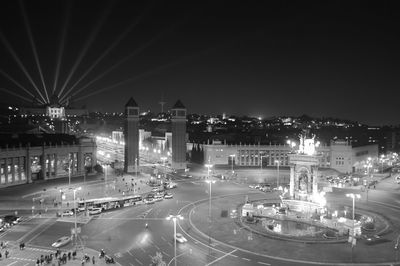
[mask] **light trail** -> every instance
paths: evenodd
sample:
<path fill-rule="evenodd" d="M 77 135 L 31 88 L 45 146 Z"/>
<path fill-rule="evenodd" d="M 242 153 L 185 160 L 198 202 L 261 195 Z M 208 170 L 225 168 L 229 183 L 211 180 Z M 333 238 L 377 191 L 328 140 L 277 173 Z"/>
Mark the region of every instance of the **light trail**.
<path fill-rule="evenodd" d="M 154 37 L 143 45 L 138 48 L 130 54 L 122 59 L 105 71 L 89 82 L 72 94 L 72 95 L 76 95 L 86 88 L 116 68 L 130 59 L 134 56 L 138 54 L 158 40 L 174 29 L 177 25 L 178 24 L 174 24 L 174 25 L 161 32 Z"/>
<path fill-rule="evenodd" d="M 0 90 L 5 92 L 9 94 L 20 98 L 24 100 L 29 103 L 30 102 L 32 101 L 30 99 L 20 95 L 19 94 L 7 89 L 0 87 Z"/>
<path fill-rule="evenodd" d="M 47 91 L 43 76 L 42 70 L 40 64 L 39 58 L 36 47 L 31 29 L 29 25 L 29 23 L 27 15 L 25 11 L 25 8 L 23 3 L 22 0 L 19 1 L 19 2 L 21 9 L 22 16 L 24 21 L 25 27 L 27 31 L 29 41 L 30 41 L 31 46 L 35 60 L 41 80 L 45 94 L 48 103 L 50 102 Z"/>
<path fill-rule="evenodd" d="M 202 51 L 201 53 L 187 56 L 185 58 L 179 59 L 151 70 L 147 71 L 128 79 L 121 81 L 112 85 L 93 92 L 77 98 L 76 97 L 75 101 L 79 101 L 91 96 L 98 94 L 102 92 L 119 86 L 136 80 L 153 74 L 163 70 L 174 66 L 182 63 L 202 54 L 207 53 L 211 50 L 209 49 Z"/>
<path fill-rule="evenodd" d="M 10 53 L 20 68 L 36 90 L 41 98 L 42 98 L 43 102 L 46 102 L 45 98 L 43 96 L 38 88 L 30 75 L 23 64 L 14 50 L 8 41 L 4 36 L 0 30 L 0 38 L 3 44 L 7 49 Z"/>
<path fill-rule="evenodd" d="M 147 7 L 145 11 L 130 24 L 118 37 L 106 50 L 103 54 L 100 55 L 97 59 L 86 71 L 71 87 L 65 94 L 65 95 L 60 98 L 60 102 L 65 99 L 66 96 L 75 88 L 77 84 L 83 80 L 94 68 L 97 64 L 113 50 L 128 34 L 133 28 L 139 24 L 145 15 L 146 15 L 150 8 L 150 7 L 151 6 Z"/>
<path fill-rule="evenodd" d="M 64 24 L 63 25 L 61 38 L 58 52 L 57 57 L 55 74 L 52 92 L 52 94 L 54 94 L 56 90 L 58 81 L 61 63 L 63 51 L 64 51 L 67 28 L 69 24 L 71 5 L 72 1 L 67 1 L 67 8 L 66 8 Z"/>
<path fill-rule="evenodd" d="M 32 97 L 35 97 L 35 95 L 33 94 L 28 90 L 24 87 L 22 85 L 9 75 L 7 73 L 0 69 L 0 73 L 4 76 L 10 80 L 16 85 L 23 90 L 29 95 Z"/>
<path fill-rule="evenodd" d="M 112 9 L 112 5 L 114 5 L 114 1 L 109 1 L 107 6 L 99 20 L 94 29 L 91 33 L 79 55 L 72 68 L 71 69 L 69 74 L 61 88 L 60 92 L 58 93 L 58 97 L 61 97 L 61 95 L 66 87 L 72 76 L 78 67 L 83 58 L 86 54 L 89 48 L 106 20 Z"/>

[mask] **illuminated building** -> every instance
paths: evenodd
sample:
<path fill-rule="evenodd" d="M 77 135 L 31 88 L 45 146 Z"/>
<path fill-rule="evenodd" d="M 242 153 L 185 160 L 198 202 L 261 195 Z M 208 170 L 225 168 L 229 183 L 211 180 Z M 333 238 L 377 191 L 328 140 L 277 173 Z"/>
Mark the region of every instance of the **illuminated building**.
<path fill-rule="evenodd" d="M 139 108 L 135 100 L 131 97 L 125 106 L 125 115 L 124 140 L 125 144 L 124 165 L 124 171 L 127 173 L 131 173 L 136 172 L 139 162 Z"/>
<path fill-rule="evenodd" d="M 86 171 L 90 172 L 96 163 L 96 144 L 91 138 L 76 138 L 75 136 L 63 134 L 23 134 L 19 135 L 11 134 L 1 134 L 0 139 L 0 187 L 4 187 L 44 180 L 54 179 L 68 176 L 71 168 L 71 177 L 78 176 L 82 176 Z"/>
<path fill-rule="evenodd" d="M 268 145 L 251 145 L 247 144 L 229 145 L 224 144 L 220 141 L 213 141 L 212 143 L 200 145 L 204 153 L 204 158 L 210 159 L 211 163 L 215 165 L 231 165 L 231 160 L 236 167 L 250 167 L 248 166 L 257 167 L 271 167 L 276 167 L 275 161 L 280 161 L 280 166 L 289 167 L 289 159 L 288 155 L 294 152 L 293 146 L 285 144 L 283 145 L 276 145 L 272 144 Z M 354 147 L 344 141 L 331 141 L 330 146 L 322 145 L 315 147 L 316 151 L 320 156 L 318 166 L 325 168 L 331 168 L 343 173 L 350 173 L 360 171 L 364 169 L 362 161 L 365 161 L 367 157 L 374 157 L 378 156 L 378 145 L 376 144 Z M 193 147 L 193 143 L 187 143 L 189 152 Z"/>
<path fill-rule="evenodd" d="M 186 169 L 186 150 L 187 152 L 186 143 L 186 108 L 179 99 L 172 108 L 172 120 L 171 118 L 172 124 L 172 168 L 176 170 L 182 170 Z"/>

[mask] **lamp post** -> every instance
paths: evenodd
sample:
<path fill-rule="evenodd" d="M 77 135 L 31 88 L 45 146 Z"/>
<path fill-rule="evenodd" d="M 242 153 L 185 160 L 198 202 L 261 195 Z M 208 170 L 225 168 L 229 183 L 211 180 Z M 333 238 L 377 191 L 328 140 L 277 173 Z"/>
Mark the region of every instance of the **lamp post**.
<path fill-rule="evenodd" d="M 77 218 L 76 214 L 77 210 L 76 201 L 76 192 L 77 190 L 81 190 L 81 187 L 79 187 L 73 190 L 74 207 L 74 229 L 75 227 L 74 236 L 75 248 L 76 250 L 77 238 Z"/>
<path fill-rule="evenodd" d="M 353 223 L 353 227 L 351 241 L 352 261 L 353 259 L 353 251 L 355 243 L 355 200 L 356 198 L 359 199 L 361 198 L 360 194 L 348 193 L 350 194 L 346 194 L 346 197 L 348 197 L 352 198 L 352 203 L 353 211 L 352 215 Z"/>
<path fill-rule="evenodd" d="M 176 253 L 176 223 L 177 219 L 183 220 L 183 216 L 179 215 L 170 215 L 165 219 L 169 220 L 173 219 L 172 220 L 174 224 L 174 262 L 175 266 L 177 265 L 176 256 L 177 256 Z"/>
<path fill-rule="evenodd" d="M 68 171 L 69 173 L 68 177 L 69 175 L 69 187 L 71 187 L 71 169 L 72 159 L 70 158 L 69 162 L 69 166 Z"/>
<path fill-rule="evenodd" d="M 233 176 L 234 171 L 233 167 L 234 161 L 234 159 L 236 155 L 234 154 L 228 156 L 231 158 L 231 170 Z"/>
<path fill-rule="evenodd" d="M 279 184 L 280 174 L 279 169 L 280 165 L 280 161 L 279 160 L 275 160 L 275 164 L 277 164 L 277 190 L 279 188 Z"/>

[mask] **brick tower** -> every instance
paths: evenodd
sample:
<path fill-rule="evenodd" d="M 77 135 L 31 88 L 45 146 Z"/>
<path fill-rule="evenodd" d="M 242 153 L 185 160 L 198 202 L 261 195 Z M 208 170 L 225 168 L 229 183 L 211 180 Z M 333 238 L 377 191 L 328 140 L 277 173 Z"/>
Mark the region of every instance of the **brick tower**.
<path fill-rule="evenodd" d="M 172 168 L 176 170 L 182 170 L 186 169 L 186 115 L 187 111 L 185 107 L 179 99 L 172 108 Z"/>
<path fill-rule="evenodd" d="M 124 171 L 127 173 L 132 173 L 137 172 L 137 168 L 139 163 L 139 108 L 135 100 L 131 97 L 125 106 L 125 123 L 124 132 L 125 150 L 124 159 L 125 157 L 124 166 Z"/>

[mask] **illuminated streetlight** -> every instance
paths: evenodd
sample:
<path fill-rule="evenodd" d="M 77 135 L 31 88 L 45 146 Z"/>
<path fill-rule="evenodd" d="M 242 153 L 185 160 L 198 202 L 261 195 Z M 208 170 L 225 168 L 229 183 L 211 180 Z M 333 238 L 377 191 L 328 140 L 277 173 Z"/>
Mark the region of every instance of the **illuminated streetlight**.
<path fill-rule="evenodd" d="M 353 259 L 353 250 L 355 243 L 355 200 L 356 198 L 359 199 L 361 198 L 360 194 L 350 193 L 345 196 L 348 197 L 352 198 L 353 208 L 352 218 L 353 220 L 353 232 L 351 240 L 352 254 L 352 261 Z"/>
<path fill-rule="evenodd" d="M 76 191 L 81 190 L 81 187 L 79 187 L 73 190 L 74 206 L 74 225 L 75 229 L 74 234 L 75 248 L 76 250 L 77 240 L 76 242 L 77 238 L 77 219 L 76 214 L 77 210 L 76 201 L 76 196 L 75 198 Z"/>
<path fill-rule="evenodd" d="M 184 219 L 183 216 L 179 215 L 170 215 L 165 219 L 169 220 L 173 219 L 172 220 L 174 224 L 174 262 L 175 266 L 177 265 L 176 256 L 176 223 L 177 219 L 183 220 Z"/>
<path fill-rule="evenodd" d="M 279 186 L 279 178 L 280 172 L 279 171 L 280 161 L 279 160 L 275 160 L 275 164 L 277 164 L 277 189 Z"/>
<path fill-rule="evenodd" d="M 231 169 L 233 175 L 234 172 L 233 168 L 234 160 L 234 159 L 236 155 L 234 154 L 228 156 L 231 157 Z"/>

